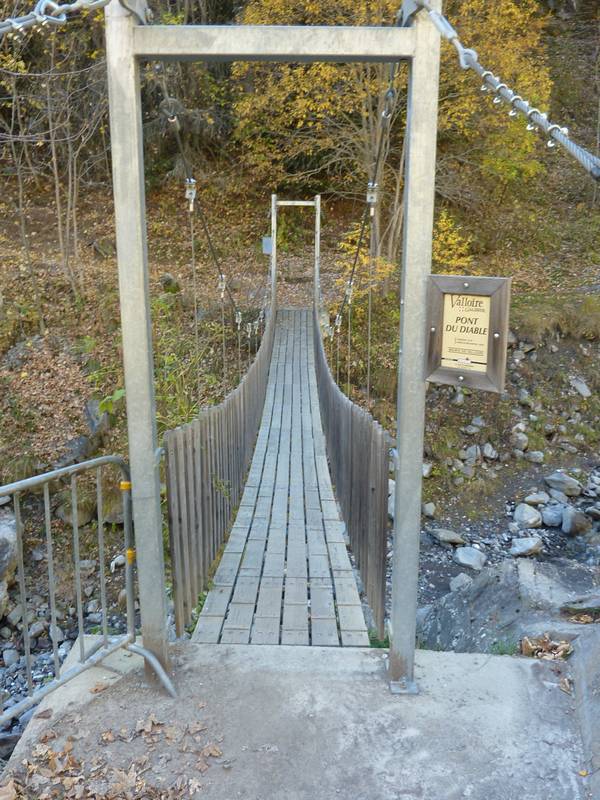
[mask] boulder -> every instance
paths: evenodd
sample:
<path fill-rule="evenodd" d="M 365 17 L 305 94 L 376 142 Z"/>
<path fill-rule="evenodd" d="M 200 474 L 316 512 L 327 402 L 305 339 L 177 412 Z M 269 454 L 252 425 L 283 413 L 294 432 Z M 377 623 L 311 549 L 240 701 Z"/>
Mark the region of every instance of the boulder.
<path fill-rule="evenodd" d="M 541 512 L 543 524 L 548 527 L 559 527 L 562 523 L 564 505 L 560 504 L 552 504 L 544 507 Z"/>
<path fill-rule="evenodd" d="M 442 544 L 461 545 L 465 543 L 463 538 L 457 533 L 449 529 L 443 528 L 434 528 L 429 532 Z"/>
<path fill-rule="evenodd" d="M 528 437 L 525 433 L 518 431 L 514 431 L 511 435 L 510 441 L 512 446 L 516 449 L 522 451 L 526 451 L 528 444 Z"/>
<path fill-rule="evenodd" d="M 536 506 L 543 505 L 547 504 L 550 500 L 549 496 L 546 492 L 540 491 L 542 492 L 534 492 L 525 497 L 524 502 L 529 505 Z"/>
<path fill-rule="evenodd" d="M 57 469 L 80 463 L 91 457 L 95 451 L 97 447 L 89 436 L 79 436 L 67 441 L 63 446 L 63 455 L 52 465 Z"/>
<path fill-rule="evenodd" d="M 529 451 L 524 454 L 524 459 L 532 463 L 540 464 L 544 462 L 544 451 Z"/>
<path fill-rule="evenodd" d="M 436 508 L 435 503 L 432 502 L 422 503 L 422 514 L 426 517 L 430 519 L 436 518 L 435 517 Z"/>
<path fill-rule="evenodd" d="M 483 446 L 482 450 L 482 454 L 485 460 L 498 460 L 498 453 L 496 449 L 492 445 L 490 442 L 486 442 Z"/>
<path fill-rule="evenodd" d="M 538 536 L 534 536 L 530 537 L 524 537 L 513 540 L 510 550 L 510 554 L 515 557 L 522 557 L 536 555 L 542 551 L 543 547 L 543 540 Z"/>
<path fill-rule="evenodd" d="M 550 562 L 524 558 L 505 560 L 500 564 L 487 567 L 473 577 L 471 585 L 449 593 L 432 604 L 426 615 L 420 619 L 418 627 L 419 640 L 424 648 L 462 652 L 490 652 L 498 638 L 516 645 L 523 636 L 540 636 L 547 632 L 554 638 L 570 638 L 581 635 L 583 626 L 567 621 L 560 608 L 587 594 L 600 592 L 600 580 L 597 569 L 564 558 Z"/>
<path fill-rule="evenodd" d="M 12 581 L 16 569 L 17 559 L 16 522 L 13 516 L 0 520 L 0 581 L 5 581 L 10 584 Z"/>
<path fill-rule="evenodd" d="M 462 572 L 452 578 L 451 579 L 449 585 L 452 592 L 460 591 L 464 589 L 468 588 L 472 585 L 473 579 L 472 577 L 463 572 Z"/>
<path fill-rule="evenodd" d="M 578 377 L 571 377 L 569 382 L 572 387 L 584 398 L 589 398 L 592 393 L 584 380 Z"/>
<path fill-rule="evenodd" d="M 514 522 L 519 525 L 519 527 L 523 529 L 540 527 L 542 523 L 542 515 L 537 509 L 526 503 L 519 503 L 516 507 L 513 513 Z"/>
<path fill-rule="evenodd" d="M 458 547 L 454 553 L 454 558 L 455 562 L 462 566 L 470 567 L 472 569 L 479 571 L 482 569 L 485 564 L 487 559 L 486 555 L 476 548 L 468 546 L 464 547 Z"/>
<path fill-rule="evenodd" d="M 422 477 L 424 478 L 428 478 L 431 476 L 433 468 L 433 464 L 425 462 L 422 466 Z"/>
<path fill-rule="evenodd" d="M 569 497 L 580 496 L 582 489 L 580 482 L 561 471 L 558 470 L 544 478 L 547 485 Z"/>
<path fill-rule="evenodd" d="M 90 523 L 95 518 L 96 510 L 96 503 L 94 498 L 82 496 L 81 493 L 78 497 L 77 510 L 78 526 L 82 527 Z M 72 525 L 73 520 L 70 494 L 61 505 L 56 509 L 56 516 L 68 525 Z"/>
<path fill-rule="evenodd" d="M 592 523 L 585 513 L 570 506 L 563 508 L 562 521 L 562 532 L 569 536 L 576 536 L 587 532 L 592 527 Z"/>

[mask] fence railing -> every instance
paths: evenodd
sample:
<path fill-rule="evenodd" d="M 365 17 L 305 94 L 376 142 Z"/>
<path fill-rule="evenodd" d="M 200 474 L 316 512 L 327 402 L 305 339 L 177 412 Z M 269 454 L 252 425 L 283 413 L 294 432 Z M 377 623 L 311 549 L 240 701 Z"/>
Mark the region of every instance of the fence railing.
<path fill-rule="evenodd" d="M 175 694 L 169 678 L 153 655 L 136 644 L 134 577 L 135 552 L 133 538 L 129 468 L 124 460 L 117 456 L 105 456 L 5 485 L 0 487 L 0 496 L 12 498 L 16 539 L 16 570 L 21 618 L 21 638 L 17 643 L 24 656 L 28 697 L 4 709 L 0 717 L 0 728 L 38 703 L 43 697 L 121 648 L 126 648 L 141 655 L 148 660 L 169 692 Z M 59 611 L 57 600 L 57 561 L 52 511 L 52 495 L 68 480 L 70 507 L 66 522 L 70 527 L 78 654 L 77 662 L 66 671 L 62 671 L 59 651 Z M 124 587 L 126 591 L 126 634 L 116 635 L 109 634 L 105 532 L 107 525 L 104 512 L 103 479 L 104 469 L 110 466 L 117 467 L 121 477 L 119 484 L 122 500 L 124 575 Z M 54 668 L 54 679 L 36 688 L 34 678 L 28 600 L 33 594 L 44 597 L 46 581 L 49 612 L 48 629 Z M 35 590 L 27 592 L 28 579 L 25 568 L 26 537 L 24 513 L 30 514 L 31 508 L 25 511 L 24 498 L 34 496 L 34 512 L 42 515 L 46 550 L 47 573 L 45 581 L 36 562 Z M 82 549 L 81 532 L 79 480 L 86 473 L 91 473 L 95 480 L 94 504 L 96 529 L 92 544 Z M 100 638 L 92 647 L 86 650 L 84 619 L 84 594 L 82 580 L 85 566 L 87 584 L 94 580 L 99 594 Z M 66 565 L 63 546 L 59 557 L 62 570 Z M 88 555 L 88 550 L 95 558 L 82 560 L 82 555 Z M 89 526 L 93 519 L 87 518 L 84 525 Z M 35 498 L 41 493 L 41 502 Z"/>
<path fill-rule="evenodd" d="M 331 474 L 346 525 L 350 543 L 372 613 L 379 638 L 384 638 L 387 538 L 389 449 L 387 433 L 371 415 L 352 402 L 337 386 L 327 363 L 317 309 L 314 313 L 315 364 L 321 413 Z"/>
<path fill-rule="evenodd" d="M 167 432 L 164 439 L 167 469 L 167 495 L 176 633 L 179 637 L 193 620 L 193 612 L 197 606 L 200 594 L 206 590 L 211 567 L 224 541 L 232 516 L 240 501 L 245 478 L 252 456 L 264 405 L 275 327 L 275 306 L 269 312 L 266 328 L 257 355 L 239 385 L 218 405 L 203 409 L 197 418 L 190 423 Z"/>

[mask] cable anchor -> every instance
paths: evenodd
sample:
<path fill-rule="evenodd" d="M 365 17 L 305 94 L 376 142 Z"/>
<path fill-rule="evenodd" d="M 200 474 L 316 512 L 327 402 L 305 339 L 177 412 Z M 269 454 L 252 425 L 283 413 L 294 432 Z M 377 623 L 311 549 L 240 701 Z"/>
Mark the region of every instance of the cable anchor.
<path fill-rule="evenodd" d="M 188 177 L 185 181 L 185 198 L 189 203 L 189 208 L 188 208 L 190 215 L 194 210 L 194 204 L 196 196 L 196 180 L 192 177 Z"/>

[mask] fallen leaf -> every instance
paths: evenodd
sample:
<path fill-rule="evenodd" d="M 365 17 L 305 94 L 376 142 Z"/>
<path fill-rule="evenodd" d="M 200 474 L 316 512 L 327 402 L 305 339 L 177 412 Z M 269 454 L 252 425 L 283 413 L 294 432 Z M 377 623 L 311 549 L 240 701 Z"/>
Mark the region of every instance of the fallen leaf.
<path fill-rule="evenodd" d="M 590 774 L 589 773 L 588 771 L 584 769 L 585 770 L 580 770 L 578 774 L 582 777 L 586 777 Z"/>
<path fill-rule="evenodd" d="M 0 800 L 15 800 L 18 796 L 16 787 L 12 778 L 8 783 L 1 787 L 0 788 Z"/>
<path fill-rule="evenodd" d="M 35 714 L 34 717 L 36 719 L 49 719 L 52 715 L 53 713 L 53 709 L 49 708 Z"/>
<path fill-rule="evenodd" d="M 90 690 L 90 692 L 94 694 L 98 694 L 102 692 L 106 689 L 108 688 L 109 684 L 101 682 L 97 682 Z"/>
<path fill-rule="evenodd" d="M 209 765 L 204 759 L 200 758 L 196 764 L 196 768 L 203 774 L 209 769 Z"/>
<path fill-rule="evenodd" d="M 564 692 L 570 695 L 572 691 L 572 681 L 567 677 L 562 677 L 559 683 L 559 688 Z"/>
<path fill-rule="evenodd" d="M 213 757 L 217 758 L 222 756 L 223 754 L 220 748 L 214 744 L 211 743 L 204 747 L 201 754 L 205 757 Z"/>
<path fill-rule="evenodd" d="M 57 732 L 52 729 L 46 731 L 40 735 L 39 740 L 41 743 L 45 743 L 57 738 Z"/>
<path fill-rule="evenodd" d="M 111 743 L 115 741 L 115 737 L 112 731 L 111 730 L 107 730 L 101 734 L 101 740 L 106 743 Z"/>

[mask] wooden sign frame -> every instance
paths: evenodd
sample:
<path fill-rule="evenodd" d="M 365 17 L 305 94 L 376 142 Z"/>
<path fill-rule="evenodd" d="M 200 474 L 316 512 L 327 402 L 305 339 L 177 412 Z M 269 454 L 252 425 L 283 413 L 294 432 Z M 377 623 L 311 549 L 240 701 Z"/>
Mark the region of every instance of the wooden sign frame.
<path fill-rule="evenodd" d="M 501 393 L 504 389 L 507 353 L 511 278 L 445 275 L 431 275 L 429 279 L 428 298 L 428 343 L 426 377 L 429 381 Z M 490 298 L 488 303 L 482 298 Z"/>

